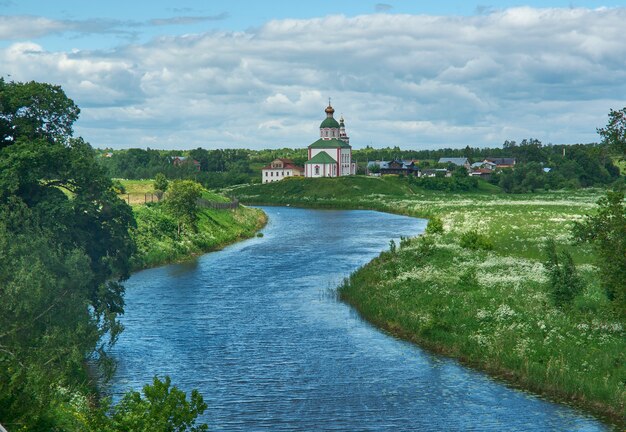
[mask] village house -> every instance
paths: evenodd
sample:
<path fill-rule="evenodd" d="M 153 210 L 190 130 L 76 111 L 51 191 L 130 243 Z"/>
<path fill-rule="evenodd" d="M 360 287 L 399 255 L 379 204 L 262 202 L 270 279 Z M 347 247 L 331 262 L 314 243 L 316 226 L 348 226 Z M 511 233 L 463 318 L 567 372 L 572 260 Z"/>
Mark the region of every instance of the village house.
<path fill-rule="evenodd" d="M 497 167 L 497 164 L 494 163 L 487 160 L 485 160 L 481 162 L 476 162 L 471 165 L 472 170 L 476 170 L 481 169 L 490 171 L 494 171 Z"/>
<path fill-rule="evenodd" d="M 320 138 L 308 146 L 308 159 L 305 163 L 305 177 L 338 177 L 356 174 L 356 164 L 352 160 L 352 148 L 349 143 L 349 138 L 345 129 L 345 124 L 342 116 L 339 122 L 333 117 L 335 111 L 329 102 L 329 106 L 325 109 L 326 117 L 320 125 Z"/>
<path fill-rule="evenodd" d="M 420 176 L 420 170 L 418 166 L 416 166 L 415 162 L 411 160 L 394 160 L 390 161 L 369 161 L 367 165 L 368 175 L 372 173 L 382 175 L 393 174 L 410 176 L 408 175 L 416 176 Z"/>
<path fill-rule="evenodd" d="M 516 159 L 514 158 L 487 158 L 484 160 L 495 164 L 498 169 L 510 168 L 514 168 L 516 163 Z"/>
<path fill-rule="evenodd" d="M 438 168 L 434 169 L 425 169 L 421 171 L 421 177 L 451 177 L 452 173 L 448 170 L 444 168 Z"/>
<path fill-rule="evenodd" d="M 302 176 L 304 172 L 304 168 L 296 165 L 289 159 L 279 158 L 274 160 L 268 165 L 261 169 L 262 175 L 262 183 L 268 183 L 278 181 L 288 177 L 298 176 Z"/>
<path fill-rule="evenodd" d="M 190 164 L 193 165 L 196 170 L 199 171 L 201 170 L 201 165 L 199 161 L 183 156 L 173 156 L 170 158 L 172 165 L 179 167 L 185 166 Z"/>
<path fill-rule="evenodd" d="M 455 165 L 459 167 L 465 167 L 469 172 L 470 166 L 470 164 L 468 159 L 466 158 L 450 157 L 443 157 L 439 159 L 438 163 L 441 164 L 451 164 Z"/>

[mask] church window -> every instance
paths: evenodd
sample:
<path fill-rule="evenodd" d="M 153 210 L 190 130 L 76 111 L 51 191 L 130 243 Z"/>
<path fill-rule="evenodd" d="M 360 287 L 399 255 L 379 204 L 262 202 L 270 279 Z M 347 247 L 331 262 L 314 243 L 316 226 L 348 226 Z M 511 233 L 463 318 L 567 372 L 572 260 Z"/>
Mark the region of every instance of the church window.
<path fill-rule="evenodd" d="M 320 173 L 320 171 L 319 166 L 316 166 L 315 169 L 315 175 L 319 175 Z"/>

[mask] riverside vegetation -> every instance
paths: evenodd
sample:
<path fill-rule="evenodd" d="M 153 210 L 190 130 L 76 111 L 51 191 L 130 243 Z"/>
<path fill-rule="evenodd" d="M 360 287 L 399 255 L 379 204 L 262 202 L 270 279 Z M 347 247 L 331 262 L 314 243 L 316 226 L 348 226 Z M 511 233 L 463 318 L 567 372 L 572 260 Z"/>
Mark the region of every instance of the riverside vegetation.
<path fill-rule="evenodd" d="M 381 178 L 351 177 L 332 179 L 289 179 L 270 184 L 238 188 L 231 191 L 244 202 L 270 204 L 378 210 L 431 219 L 427 233 L 417 238 L 405 239 L 353 274 L 339 289 L 340 297 L 353 306 L 368 320 L 394 334 L 504 378 L 512 384 L 579 405 L 623 423 L 626 400 L 626 338 L 624 318 L 609 299 L 601 281 L 597 257 L 588 243 L 573 244 L 572 226 L 597 210 L 596 202 L 604 195 L 602 190 L 555 191 L 535 194 L 504 195 L 483 182 L 470 192 L 436 192 L 412 184 L 406 179 L 390 176 Z M 571 256 L 580 288 L 564 306 L 555 301 L 550 261 L 545 249 L 546 242 L 552 242 L 558 257 Z M 566 262 L 556 262 L 558 270 L 566 273 Z"/>
<path fill-rule="evenodd" d="M 119 180 L 125 194 L 120 194 L 122 199 L 129 195 L 140 195 L 141 199 L 130 200 L 138 204 L 132 206 L 137 226 L 132 233 L 137 249 L 131 260 L 132 268 L 136 270 L 183 260 L 195 255 L 218 249 L 237 240 L 252 237 L 268 220 L 262 210 L 240 206 L 230 210 L 224 210 L 198 207 L 196 217 L 190 229 L 178 231 L 176 215 L 169 210 L 167 192 L 162 202 L 144 204 L 144 194 L 157 194 L 159 190 L 155 188 L 154 181 L 150 180 L 138 181 Z M 193 203 L 198 197 L 207 202 L 229 203 L 229 199 L 221 195 L 200 188 L 198 196 L 191 199 Z"/>
<path fill-rule="evenodd" d="M 161 204 L 132 208 L 117 196 L 121 183 L 114 183 L 96 159 L 96 151 L 81 138 L 74 138 L 72 128 L 81 111 L 59 86 L 34 82 L 25 83 L 7 82 L 0 78 L 0 423 L 11 431 L 87 431 L 100 432 L 169 430 L 200 431 L 208 429 L 204 424 L 196 425 L 196 419 L 207 407 L 199 393 L 193 390 L 189 398 L 165 377 L 144 386 L 142 392 L 129 391 L 116 405 L 99 393 L 98 388 L 114 370 L 114 361 L 106 354 L 123 329 L 118 317 L 124 313 L 124 281 L 133 269 L 154 265 L 217 247 L 243 236 L 251 236 L 264 218 L 256 209 L 217 210 L 195 209 L 196 193 L 208 200 L 229 200 L 212 194 L 189 181 L 176 182 L 171 202 L 177 204 L 165 211 L 168 198 Z"/>

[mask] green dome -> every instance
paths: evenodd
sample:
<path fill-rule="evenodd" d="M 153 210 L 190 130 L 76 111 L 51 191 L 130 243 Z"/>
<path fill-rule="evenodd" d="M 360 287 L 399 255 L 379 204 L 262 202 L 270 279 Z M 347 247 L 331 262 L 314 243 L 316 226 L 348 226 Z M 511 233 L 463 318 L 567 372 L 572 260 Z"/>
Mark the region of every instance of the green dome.
<path fill-rule="evenodd" d="M 327 118 L 323 120 L 324 121 L 320 124 L 320 128 L 339 128 L 340 126 L 338 122 L 332 117 L 327 117 Z"/>

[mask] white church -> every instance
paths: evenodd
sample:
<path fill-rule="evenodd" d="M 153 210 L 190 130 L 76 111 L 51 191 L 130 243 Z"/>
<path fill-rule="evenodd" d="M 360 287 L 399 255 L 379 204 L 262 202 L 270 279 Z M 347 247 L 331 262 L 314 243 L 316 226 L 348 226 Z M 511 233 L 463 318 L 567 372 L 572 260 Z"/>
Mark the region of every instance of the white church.
<path fill-rule="evenodd" d="M 346 133 L 343 116 L 338 123 L 333 116 L 335 111 L 331 105 L 329 99 L 329 104 L 325 111 L 326 117 L 320 125 L 320 138 L 308 146 L 308 160 L 305 164 L 305 177 L 338 177 L 356 174 L 356 163 L 352 163 L 352 149 L 349 143 L 349 138 Z"/>

